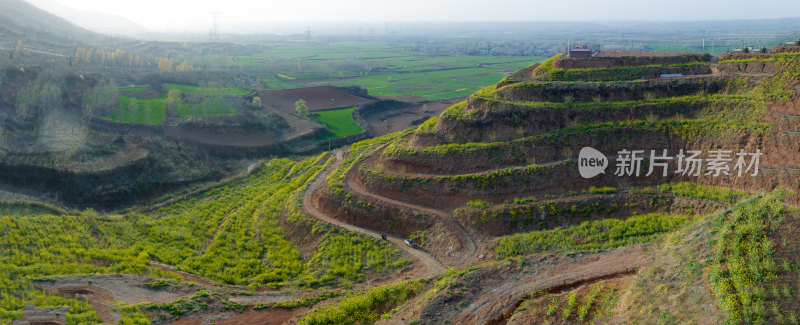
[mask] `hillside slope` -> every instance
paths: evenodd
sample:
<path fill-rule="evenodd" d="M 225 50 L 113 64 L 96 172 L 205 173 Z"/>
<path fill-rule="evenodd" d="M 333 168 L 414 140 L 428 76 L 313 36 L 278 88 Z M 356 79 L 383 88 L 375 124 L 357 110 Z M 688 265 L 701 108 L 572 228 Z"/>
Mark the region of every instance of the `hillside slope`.
<path fill-rule="evenodd" d="M 96 39 L 99 35 L 82 28 L 62 18 L 40 9 L 23 0 L 1 0 L 0 5 L 0 31 L 1 29 L 0 45 L 7 48 L 15 48 L 17 40 L 22 40 L 29 47 L 35 45 L 38 50 L 52 50 L 71 45 L 70 42 L 84 42 Z"/>
<path fill-rule="evenodd" d="M 44 204 L 0 204 L 0 281 L 0 316 L 5 320 L 50 321 L 58 323 L 250 323 L 260 320 L 305 324 L 382 324 L 683 323 L 799 323 L 798 286 L 800 247 L 795 231 L 799 225 L 800 157 L 800 47 L 781 47 L 766 55 L 726 55 L 715 64 L 705 55 L 661 55 L 650 58 L 612 56 L 582 63 L 556 57 L 513 74 L 417 127 L 359 142 L 346 149 L 297 160 L 277 159 L 250 167 L 248 173 L 186 193 L 167 196 L 142 206 L 116 212 L 72 211 Z M 605 162 L 605 173 L 586 176 L 579 168 L 583 157 Z M 685 77 L 661 78 L 662 73 L 683 73 Z M 585 155 L 585 146 L 599 153 Z M 403 242 L 411 238 L 419 247 Z M 642 159 L 631 159 L 636 150 Z"/>
<path fill-rule="evenodd" d="M 479 92 L 415 129 L 351 148 L 350 155 L 328 179 L 329 192 L 318 194 L 323 205 L 334 218 L 367 228 L 417 238 L 425 249 L 446 265 L 462 270 L 448 273 L 427 292 L 386 316 L 396 320 L 431 324 L 445 322 L 472 324 L 572 322 L 716 323 L 796 322 L 800 308 L 794 297 L 798 247 L 787 234 L 796 222 L 797 190 L 800 109 L 794 90 L 800 79 L 800 51 L 796 48 L 776 48 L 773 55 L 727 55 L 714 65 L 706 55 L 674 55 L 572 59 L 556 57 L 523 70 Z M 579 152 L 589 146 L 605 154 L 608 163 L 604 174 L 586 179 L 578 172 Z M 696 151 L 703 165 L 692 172 L 680 172 L 686 163 L 675 155 Z M 623 153 L 639 150 L 644 155 L 640 169 L 625 168 Z M 721 165 L 713 163 L 717 149 L 732 156 Z M 665 162 L 651 159 L 651 149 L 658 158 L 664 149 L 672 158 Z M 738 152 L 742 158 L 759 157 L 756 173 L 752 159 L 736 161 Z M 661 74 L 682 74 L 687 77 L 659 78 Z M 646 176 L 652 162 L 655 173 Z M 477 242 L 477 254 L 468 247 Z"/>

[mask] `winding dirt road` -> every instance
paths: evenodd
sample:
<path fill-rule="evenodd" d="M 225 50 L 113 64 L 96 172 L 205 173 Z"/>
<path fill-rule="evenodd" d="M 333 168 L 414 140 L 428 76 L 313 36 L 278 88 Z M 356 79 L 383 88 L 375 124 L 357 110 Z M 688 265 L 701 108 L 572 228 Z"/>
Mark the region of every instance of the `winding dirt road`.
<path fill-rule="evenodd" d="M 312 199 L 313 193 L 319 190 L 320 185 L 324 183 L 329 173 L 337 167 L 343 159 L 341 150 L 333 151 L 336 161 L 323 172 L 310 186 L 304 195 L 303 200 L 303 210 L 310 216 L 321 221 L 339 226 L 352 231 L 361 233 L 378 238 L 380 238 L 381 233 L 373 230 L 360 227 L 340 221 L 322 210 L 317 201 Z M 433 256 L 423 250 L 411 248 L 403 243 L 404 239 L 398 236 L 391 234 L 386 234 L 388 240 L 407 253 L 413 258 L 419 267 L 420 265 L 425 269 L 422 272 L 422 277 L 431 277 L 442 273 L 445 269 L 444 265 Z"/>
<path fill-rule="evenodd" d="M 454 220 L 449 212 L 442 210 L 415 204 L 375 194 L 368 189 L 364 187 L 358 176 L 358 170 L 359 166 L 353 166 L 345 175 L 343 182 L 345 189 L 351 192 L 378 202 L 390 205 L 400 206 L 425 213 L 435 217 L 440 222 L 453 232 L 459 239 L 466 251 L 462 258 L 459 261 L 458 266 L 468 265 L 476 259 L 478 251 L 476 243 L 474 239 L 463 227 L 460 223 Z M 379 151 L 374 155 L 380 155 Z"/>

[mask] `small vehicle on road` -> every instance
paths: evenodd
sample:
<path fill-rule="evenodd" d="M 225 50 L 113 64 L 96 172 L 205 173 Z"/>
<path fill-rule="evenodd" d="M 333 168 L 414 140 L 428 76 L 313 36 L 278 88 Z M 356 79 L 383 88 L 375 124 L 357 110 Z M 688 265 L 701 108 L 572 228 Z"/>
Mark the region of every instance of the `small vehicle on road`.
<path fill-rule="evenodd" d="M 407 239 L 403 241 L 405 242 L 404 243 L 410 247 L 415 249 L 419 249 L 419 247 L 416 242 L 412 239 Z"/>

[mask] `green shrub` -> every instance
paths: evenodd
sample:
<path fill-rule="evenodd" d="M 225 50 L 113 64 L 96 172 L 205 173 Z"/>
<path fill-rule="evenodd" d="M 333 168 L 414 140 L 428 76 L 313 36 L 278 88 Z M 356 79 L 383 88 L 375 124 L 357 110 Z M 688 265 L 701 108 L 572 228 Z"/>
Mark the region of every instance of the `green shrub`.
<path fill-rule="evenodd" d="M 489 202 L 481 200 L 471 200 L 466 203 L 467 206 L 471 208 L 476 209 L 483 210 L 488 208 L 492 205 Z"/>
<path fill-rule="evenodd" d="M 606 186 L 598 188 L 593 186 L 591 186 L 588 191 L 589 193 L 594 194 L 612 194 L 616 193 L 616 188 Z"/>
<path fill-rule="evenodd" d="M 423 284 L 420 280 L 409 280 L 383 286 L 346 297 L 339 302 L 335 304 L 328 305 L 311 311 L 301 320 L 300 324 L 304 325 L 323 324 L 361 324 L 374 322 L 379 319 L 382 314 L 403 303 L 420 292 Z"/>
<path fill-rule="evenodd" d="M 765 312 L 768 301 L 766 283 L 776 277 L 781 272 L 775 257 L 775 249 L 771 239 L 767 234 L 770 227 L 781 222 L 785 207 L 782 199 L 785 193 L 781 188 L 764 197 L 756 198 L 739 204 L 712 220 L 712 233 L 716 235 L 715 256 L 708 275 L 713 292 L 720 298 L 718 304 L 724 315 L 726 323 L 747 323 L 752 324 L 769 322 L 770 316 Z"/>

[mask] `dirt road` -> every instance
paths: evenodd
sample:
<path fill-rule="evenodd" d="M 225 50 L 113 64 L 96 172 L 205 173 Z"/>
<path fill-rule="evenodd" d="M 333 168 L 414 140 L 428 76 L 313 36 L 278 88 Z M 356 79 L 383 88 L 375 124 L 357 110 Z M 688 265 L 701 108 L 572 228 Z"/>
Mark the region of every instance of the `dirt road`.
<path fill-rule="evenodd" d="M 452 218 L 450 213 L 446 211 L 399 200 L 379 195 L 372 192 L 363 186 L 363 184 L 358 177 L 358 166 L 353 166 L 345 175 L 343 182 L 345 189 L 351 192 L 370 199 L 391 205 L 399 206 L 418 211 L 434 216 L 457 236 L 466 250 L 458 265 L 462 266 L 470 264 L 477 256 L 478 249 L 474 239 L 463 227 L 463 226 Z"/>
<path fill-rule="evenodd" d="M 324 183 L 330 171 L 335 169 L 342 162 L 342 151 L 338 150 L 333 152 L 336 161 L 323 172 L 311 185 L 304 195 L 303 202 L 303 210 L 310 216 L 321 221 L 339 226 L 352 231 L 361 233 L 378 238 L 380 238 L 380 233 L 373 230 L 360 227 L 343 222 L 324 212 L 319 206 L 318 202 L 312 199 L 312 194 L 319 189 L 320 185 Z M 425 269 L 422 272 L 422 277 L 429 277 L 437 275 L 443 272 L 445 268 L 438 260 L 430 254 L 422 250 L 409 247 L 403 242 L 404 238 L 391 234 L 387 234 L 387 239 L 409 255 L 416 261 L 414 262 Z"/>

